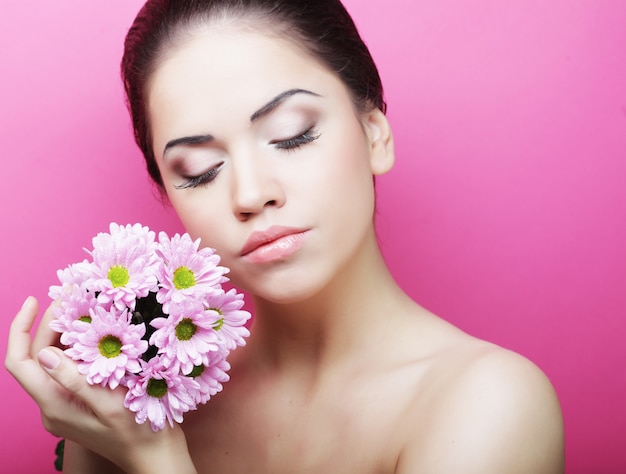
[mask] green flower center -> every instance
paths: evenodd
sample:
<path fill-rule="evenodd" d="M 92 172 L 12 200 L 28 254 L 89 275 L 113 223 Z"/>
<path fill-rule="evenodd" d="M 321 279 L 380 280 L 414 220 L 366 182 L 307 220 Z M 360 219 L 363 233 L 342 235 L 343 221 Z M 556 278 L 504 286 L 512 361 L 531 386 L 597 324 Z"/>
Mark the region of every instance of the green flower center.
<path fill-rule="evenodd" d="M 199 376 L 204 372 L 205 368 L 205 366 L 204 365 L 200 365 L 198 366 L 194 366 L 194 368 L 192 370 L 188 375 L 190 377 L 195 378 Z"/>
<path fill-rule="evenodd" d="M 173 283 L 178 290 L 189 288 L 195 286 L 196 282 L 193 272 L 186 267 L 183 266 L 176 269 L 174 273 Z"/>
<path fill-rule="evenodd" d="M 213 328 L 214 330 L 219 331 L 222 327 L 224 324 L 224 318 L 220 318 L 214 325 Z M 222 312 L 220 309 L 216 308 L 209 308 L 209 310 L 217 312 L 220 316 L 224 314 Z"/>
<path fill-rule="evenodd" d="M 176 327 L 176 335 L 179 340 L 185 341 L 190 340 L 197 331 L 197 327 L 190 318 L 184 318 Z"/>
<path fill-rule="evenodd" d="M 111 281 L 114 288 L 124 287 L 129 281 L 130 277 L 128 271 L 124 266 L 116 265 L 111 267 L 108 273 L 108 279 Z"/>
<path fill-rule="evenodd" d="M 91 316 L 87 315 L 83 315 L 78 318 L 78 320 L 83 322 L 90 323 L 92 322 L 92 320 Z"/>
<path fill-rule="evenodd" d="M 100 352 L 104 357 L 108 358 L 112 358 L 116 357 L 121 354 L 121 350 L 122 344 L 121 340 L 117 337 L 112 335 L 108 335 L 100 339 L 98 347 Z"/>
<path fill-rule="evenodd" d="M 168 391 L 168 387 L 166 381 L 161 379 L 157 379 L 151 378 L 148 383 L 146 393 L 150 396 L 156 398 L 160 398 L 164 396 Z"/>

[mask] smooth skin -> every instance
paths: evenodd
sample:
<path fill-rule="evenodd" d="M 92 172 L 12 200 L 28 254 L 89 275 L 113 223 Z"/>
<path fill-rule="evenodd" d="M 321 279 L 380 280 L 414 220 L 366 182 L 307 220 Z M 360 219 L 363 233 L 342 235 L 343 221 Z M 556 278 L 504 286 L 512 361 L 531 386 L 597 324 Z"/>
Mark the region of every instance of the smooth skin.
<path fill-rule="evenodd" d="M 167 52 L 150 81 L 148 106 L 155 153 L 168 196 L 188 232 L 219 252 L 234 284 L 250 293 L 256 310 L 248 344 L 231 355 L 231 379 L 220 394 L 194 412 L 188 413 L 182 426 L 156 433 L 134 423 L 132 415 L 122 407 L 122 392 L 87 386 L 72 362 L 54 347 L 57 337 L 46 327 L 51 313 L 47 312 L 32 343 L 28 335 L 38 309 L 31 298 L 12 323 L 6 366 L 39 405 L 47 429 L 68 439 L 65 472 L 115 472 L 106 458 L 128 473 L 169 472 L 254 473 L 543 474 L 563 473 L 563 432 L 559 403 L 550 382 L 536 366 L 519 355 L 470 336 L 419 306 L 398 287 L 379 252 L 373 222 L 375 199 L 373 177 L 387 172 L 394 163 L 393 136 L 387 119 L 379 110 L 357 111 L 344 84 L 316 60 L 285 38 L 222 20 L 195 31 Z M 297 252 L 275 261 L 258 264 L 240 253 L 249 235 L 276 224 L 304 230 L 304 244 Z M 58 366 L 46 358 L 50 350 L 58 359 Z"/>

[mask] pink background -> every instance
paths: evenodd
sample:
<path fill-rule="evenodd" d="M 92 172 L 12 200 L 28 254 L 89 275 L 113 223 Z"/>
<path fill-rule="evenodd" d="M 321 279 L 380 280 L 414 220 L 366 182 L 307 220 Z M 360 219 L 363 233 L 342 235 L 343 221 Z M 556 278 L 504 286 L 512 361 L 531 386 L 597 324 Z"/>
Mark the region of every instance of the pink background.
<path fill-rule="evenodd" d="M 424 306 L 471 333 L 522 353 L 545 370 L 559 393 L 565 417 L 568 473 L 626 473 L 626 54 L 626 2 L 615 0 L 476 0 L 392 0 L 380 1 L 346 0 L 372 51 L 382 73 L 397 143 L 397 166 L 379 181 L 379 231 L 384 252 L 400 284 Z M 2 297 L 0 350 L 4 353 L 9 322 L 28 293 L 47 303 L 47 287 L 55 281 L 55 270 L 83 258 L 82 248 L 111 221 L 127 223 L 141 222 L 157 230 L 181 231 L 180 223 L 152 189 L 132 139 L 118 75 L 123 36 L 142 0 L 7 0 L 0 16 L 0 142 L 2 149 L 0 293 Z M 54 438 L 42 429 L 37 408 L 6 371 L 0 371 L 2 397 L 0 459 L 1 470 L 16 473 L 52 473 Z"/>

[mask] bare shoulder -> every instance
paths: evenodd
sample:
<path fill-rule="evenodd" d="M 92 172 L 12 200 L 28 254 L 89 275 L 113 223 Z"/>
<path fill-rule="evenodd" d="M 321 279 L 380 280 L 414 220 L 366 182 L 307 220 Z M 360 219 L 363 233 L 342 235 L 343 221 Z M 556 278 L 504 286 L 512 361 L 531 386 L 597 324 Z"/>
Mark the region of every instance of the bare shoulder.
<path fill-rule="evenodd" d="M 432 473 L 462 472 L 467 473 L 563 473 L 563 432 L 560 405 L 552 385 L 544 373 L 532 362 L 520 355 L 492 344 L 465 335 L 454 338 L 455 342 L 433 357 L 432 367 L 423 387 L 426 392 L 416 396 L 415 403 L 411 406 L 406 441 L 398 465 L 397 473 L 427 472 Z"/>

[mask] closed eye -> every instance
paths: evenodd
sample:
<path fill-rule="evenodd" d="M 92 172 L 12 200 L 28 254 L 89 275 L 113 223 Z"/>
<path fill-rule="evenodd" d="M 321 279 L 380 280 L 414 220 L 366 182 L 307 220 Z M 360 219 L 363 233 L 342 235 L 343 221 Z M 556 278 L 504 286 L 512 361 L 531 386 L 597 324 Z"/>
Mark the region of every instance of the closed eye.
<path fill-rule="evenodd" d="M 192 177 L 184 177 L 188 180 L 185 183 L 178 185 L 173 186 L 177 189 L 182 189 L 195 188 L 203 185 L 207 185 L 215 179 L 224 163 L 223 162 L 210 169 L 206 172 L 198 176 Z"/>
<path fill-rule="evenodd" d="M 313 126 L 304 132 L 299 135 L 283 140 L 274 140 L 269 143 L 273 145 L 278 149 L 285 150 L 293 150 L 298 148 L 304 145 L 312 142 L 320 137 L 320 133 Z"/>

